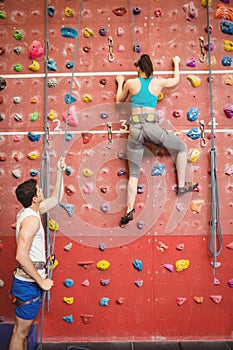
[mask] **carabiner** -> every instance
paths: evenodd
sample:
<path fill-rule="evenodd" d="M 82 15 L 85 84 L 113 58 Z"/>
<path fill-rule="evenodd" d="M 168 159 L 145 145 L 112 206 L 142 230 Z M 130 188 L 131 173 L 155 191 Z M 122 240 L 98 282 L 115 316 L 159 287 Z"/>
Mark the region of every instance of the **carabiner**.
<path fill-rule="evenodd" d="M 200 46 L 201 50 L 201 55 L 199 57 L 200 62 L 203 62 L 201 63 L 205 62 L 206 57 L 204 45 L 204 38 L 201 36 L 199 39 Z"/>
<path fill-rule="evenodd" d="M 107 148 L 109 148 L 109 150 L 112 146 L 112 124 L 110 121 L 107 125 L 108 137 L 108 143 Z"/>
<path fill-rule="evenodd" d="M 109 62 L 115 61 L 114 60 L 115 58 L 113 52 L 113 40 L 112 36 L 109 36 L 108 40 L 109 52 L 108 56 Z"/>
<path fill-rule="evenodd" d="M 201 132 L 201 136 L 200 143 L 201 147 L 205 147 L 207 144 L 207 142 L 205 136 L 205 129 L 204 120 L 200 120 L 199 123 Z"/>

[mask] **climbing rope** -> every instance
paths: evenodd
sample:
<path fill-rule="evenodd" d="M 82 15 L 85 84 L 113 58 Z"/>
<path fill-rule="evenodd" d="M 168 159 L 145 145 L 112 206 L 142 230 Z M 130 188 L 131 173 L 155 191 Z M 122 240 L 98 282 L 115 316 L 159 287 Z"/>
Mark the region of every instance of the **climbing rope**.
<path fill-rule="evenodd" d="M 136 63 L 138 61 L 138 57 L 137 46 L 136 38 L 135 23 L 134 13 L 133 8 L 133 4 L 132 0 L 130 0 L 130 6 L 131 14 L 132 30 L 133 37 L 134 47 L 135 55 L 136 59 Z"/>
<path fill-rule="evenodd" d="M 211 179 L 211 205 L 210 230 L 209 243 L 208 248 L 210 253 L 213 257 L 213 273 L 215 274 L 217 256 L 219 255 L 222 249 L 222 234 L 220 220 L 219 202 L 218 187 L 218 183 L 216 171 L 216 152 L 214 138 L 215 138 L 214 131 L 215 124 L 215 120 L 213 112 L 213 102 L 212 79 L 211 55 L 210 44 L 210 25 L 209 4 L 209 0 L 207 0 L 206 7 L 207 22 L 208 44 L 208 57 L 209 79 L 209 88 L 210 114 L 211 136 L 211 149 L 210 153 Z"/>

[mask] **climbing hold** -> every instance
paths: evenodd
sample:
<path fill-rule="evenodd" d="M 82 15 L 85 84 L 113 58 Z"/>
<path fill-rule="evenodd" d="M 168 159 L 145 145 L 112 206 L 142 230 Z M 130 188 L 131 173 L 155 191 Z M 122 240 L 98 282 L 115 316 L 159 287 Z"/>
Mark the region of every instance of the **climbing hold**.
<path fill-rule="evenodd" d="M 33 104 L 35 104 L 39 101 L 37 101 L 37 97 L 35 95 L 31 100 L 32 105 Z"/>
<path fill-rule="evenodd" d="M 16 95 L 13 99 L 13 101 L 15 104 L 19 104 L 21 101 L 21 97 L 17 96 Z"/>
<path fill-rule="evenodd" d="M 210 295 L 210 298 L 214 303 L 219 304 L 222 300 L 222 295 Z"/>
<path fill-rule="evenodd" d="M 77 38 L 78 33 L 74 28 L 70 27 L 62 27 L 61 30 L 61 34 L 63 37 L 70 38 Z"/>
<path fill-rule="evenodd" d="M 20 178 L 22 173 L 20 169 L 15 169 L 12 171 L 12 175 L 16 178 L 19 179 Z"/>
<path fill-rule="evenodd" d="M 23 35 L 21 31 L 19 30 L 15 30 L 13 34 L 13 37 L 17 40 L 22 40 L 23 39 Z"/>
<path fill-rule="evenodd" d="M 91 102 L 92 101 L 92 97 L 88 94 L 86 94 L 88 93 L 84 94 L 82 99 L 84 103 L 85 102 L 88 103 L 86 102 Z"/>
<path fill-rule="evenodd" d="M 195 66 L 196 68 L 196 59 L 195 58 L 192 58 L 188 59 L 188 60 L 186 64 L 186 66 L 194 68 Z"/>
<path fill-rule="evenodd" d="M 74 285 L 74 281 L 71 279 L 68 279 L 64 280 L 63 284 L 68 288 L 70 288 Z"/>
<path fill-rule="evenodd" d="M 57 112 L 56 114 L 55 110 L 51 109 L 48 114 L 47 117 L 48 119 L 52 121 L 57 118 Z"/>
<path fill-rule="evenodd" d="M 216 64 L 216 58 L 213 56 L 211 56 L 210 65 L 211 63 L 211 68 L 213 68 Z M 209 70 L 209 66 L 208 61 L 204 67 L 205 70 Z"/>
<path fill-rule="evenodd" d="M 0 56 L 4 54 L 5 52 L 5 48 L 2 46 L 0 46 Z"/>
<path fill-rule="evenodd" d="M 183 9 L 186 15 L 186 20 L 191 21 L 197 18 L 198 16 L 198 11 L 196 7 L 195 6 L 193 1 L 191 1 L 188 3 L 183 5 Z"/>
<path fill-rule="evenodd" d="M 56 71 L 57 69 L 56 65 L 56 61 L 53 59 L 51 58 L 47 60 L 47 67 L 49 71 Z"/>
<path fill-rule="evenodd" d="M 177 272 L 183 271 L 183 270 L 187 269 L 190 265 L 190 261 L 186 259 L 187 260 L 183 259 L 179 259 L 181 260 L 177 260 L 175 263 L 175 267 Z"/>
<path fill-rule="evenodd" d="M 65 96 L 65 102 L 66 104 L 70 104 L 76 102 L 77 100 L 75 97 L 70 94 L 67 93 Z"/>
<path fill-rule="evenodd" d="M 217 7 L 217 9 L 214 15 L 214 17 L 219 19 L 223 18 L 227 20 L 233 21 L 233 8 L 227 6 L 223 4 L 218 4 Z"/>
<path fill-rule="evenodd" d="M 101 298 L 99 303 L 101 307 L 102 306 L 108 306 L 110 299 L 108 297 L 105 297 Z"/>
<path fill-rule="evenodd" d="M 21 114 L 17 113 L 14 115 L 14 119 L 17 121 L 22 121 L 23 118 Z M 3 119 L 4 119 L 4 118 L 3 117 Z"/>
<path fill-rule="evenodd" d="M 162 9 L 160 8 L 156 8 L 154 12 L 155 17 L 158 17 L 156 18 L 161 17 L 162 17 L 163 13 Z"/>
<path fill-rule="evenodd" d="M 67 176 L 70 176 L 72 173 L 72 167 L 68 166 L 67 166 L 65 171 Z"/>
<path fill-rule="evenodd" d="M 65 251 L 70 251 L 72 247 L 72 242 L 71 242 L 67 244 L 64 248 Z"/>
<path fill-rule="evenodd" d="M 27 67 L 32 71 L 39 71 L 40 70 L 40 66 L 39 62 L 38 62 L 35 60 L 33 60 L 32 64 Z"/>
<path fill-rule="evenodd" d="M 192 107 L 192 109 L 191 107 L 187 113 L 187 119 L 192 122 L 193 121 L 197 120 L 199 115 L 199 113 L 198 108 L 194 107 Z"/>
<path fill-rule="evenodd" d="M 37 134 L 32 132 L 28 132 L 28 137 L 30 141 L 35 142 L 40 140 L 40 134 Z"/>
<path fill-rule="evenodd" d="M 227 85 L 231 85 L 232 87 L 233 83 L 233 76 L 230 74 L 225 74 L 224 83 Z"/>
<path fill-rule="evenodd" d="M 32 115 L 30 119 L 32 121 L 37 121 L 39 117 L 39 113 L 38 112 L 34 112 L 33 114 L 32 112 Z"/>
<path fill-rule="evenodd" d="M 17 161 L 18 161 L 23 158 L 23 156 L 21 152 L 14 152 L 13 154 L 13 158 Z"/>
<path fill-rule="evenodd" d="M 91 320 L 92 317 L 93 319 L 94 315 L 85 315 L 81 314 L 80 316 L 82 320 L 83 323 L 85 324 L 89 324 Z"/>
<path fill-rule="evenodd" d="M 74 297 L 64 297 L 63 300 L 66 304 L 70 305 L 73 304 L 74 300 Z"/>
<path fill-rule="evenodd" d="M 196 200 L 192 200 L 190 204 L 190 209 L 195 212 L 200 213 L 201 210 L 204 203 L 204 200 L 198 199 Z"/>
<path fill-rule="evenodd" d="M 100 260 L 96 265 L 99 270 L 106 270 L 110 267 L 110 263 L 106 260 Z"/>
<path fill-rule="evenodd" d="M 34 40 L 29 47 L 29 58 L 31 59 L 35 59 L 40 57 L 44 55 L 44 50 L 40 42 L 36 40 Z"/>
<path fill-rule="evenodd" d="M 232 118 L 233 116 L 233 105 L 229 103 L 227 103 L 226 105 L 225 103 L 224 110 L 223 108 L 225 114 L 228 118 Z"/>
<path fill-rule="evenodd" d="M 103 203 L 100 207 L 101 211 L 105 213 L 107 213 L 109 210 L 109 204 L 107 203 Z"/>
<path fill-rule="evenodd" d="M 57 85 L 57 79 L 55 78 L 50 78 L 48 81 L 48 82 L 47 86 L 51 88 L 54 87 L 58 86 Z"/>
<path fill-rule="evenodd" d="M 102 119 L 107 119 L 109 116 L 110 115 L 106 112 L 102 112 L 101 111 L 100 116 Z"/>
<path fill-rule="evenodd" d="M 86 27 L 85 26 L 84 31 L 83 33 L 84 37 L 89 38 L 92 36 L 94 36 L 94 33 L 90 28 Z"/>
<path fill-rule="evenodd" d="M 71 315 L 67 315 L 69 316 L 65 316 L 62 318 L 65 322 L 69 323 L 73 323 L 73 316 Z"/>
<path fill-rule="evenodd" d="M 52 219 L 50 219 L 48 223 L 49 229 L 55 231 L 56 229 L 56 232 L 59 228 L 58 222 L 57 224 L 56 221 Z"/>
<path fill-rule="evenodd" d="M 75 187 L 71 184 L 67 185 L 65 185 L 64 190 L 67 195 L 70 196 L 74 195 L 75 191 Z"/>
<path fill-rule="evenodd" d="M 214 285 L 220 285 L 220 281 L 216 278 L 215 277 L 213 281 Z"/>
<path fill-rule="evenodd" d="M 0 90 L 3 90 L 6 86 L 6 80 L 2 77 L 0 77 Z"/>
<path fill-rule="evenodd" d="M 117 16 L 122 16 L 126 14 L 127 12 L 126 8 L 124 7 L 118 7 L 120 8 L 116 8 L 111 11 Z"/>
<path fill-rule="evenodd" d="M 200 138 L 201 134 L 199 131 L 200 130 L 196 127 L 191 129 L 187 132 L 187 136 L 192 139 L 195 140 L 199 138 Z"/>
<path fill-rule="evenodd" d="M 158 241 L 157 244 L 157 248 L 158 250 L 163 252 L 167 250 L 168 248 L 168 246 L 163 243 L 164 242 Z"/>
<path fill-rule="evenodd" d="M 133 14 L 136 15 L 140 14 L 141 12 L 141 8 L 140 7 L 137 7 L 133 8 Z"/>
<path fill-rule="evenodd" d="M 186 302 L 187 300 L 187 298 L 183 297 L 177 297 L 176 300 L 177 304 L 180 306 Z"/>
<path fill-rule="evenodd" d="M 233 42 L 229 40 L 225 40 L 224 43 L 224 50 L 228 52 L 229 52 L 233 51 Z"/>
<path fill-rule="evenodd" d="M 125 52 L 125 48 L 124 45 L 120 44 L 118 47 L 117 51 L 120 52 Z"/>
<path fill-rule="evenodd" d="M 13 51 L 15 51 L 13 52 L 17 54 L 17 55 L 21 54 L 23 49 L 22 48 L 21 46 L 16 46 Z"/>
<path fill-rule="evenodd" d="M 73 139 L 73 137 L 72 133 L 70 133 L 66 132 L 65 135 L 65 139 L 68 143 L 69 142 Z"/>
<path fill-rule="evenodd" d="M 137 193 L 140 194 L 144 193 L 145 189 L 145 185 L 143 184 L 138 184 L 137 189 Z"/>
<path fill-rule="evenodd" d="M 66 65 L 67 68 L 70 69 L 74 67 L 74 63 L 72 62 L 67 62 Z"/>
<path fill-rule="evenodd" d="M 82 189 L 85 194 L 89 194 L 93 191 L 95 187 L 94 188 L 94 183 L 92 182 L 87 182 L 89 183 L 85 183 L 82 187 Z"/>
<path fill-rule="evenodd" d="M 210 263 L 212 267 L 217 268 L 221 266 L 221 262 L 212 262 Z"/>
<path fill-rule="evenodd" d="M 107 28 L 103 27 L 100 27 L 99 32 L 100 35 L 102 36 L 106 36 L 108 32 Z"/>
<path fill-rule="evenodd" d="M 117 304 L 122 305 L 124 301 L 124 298 L 123 297 L 119 297 L 116 301 Z"/>
<path fill-rule="evenodd" d="M 205 43 L 204 48 L 207 52 L 208 51 L 210 47 L 210 51 L 213 51 L 215 47 L 213 42 L 210 42 L 210 44 L 206 44 Z"/>
<path fill-rule="evenodd" d="M 108 187 L 106 186 L 102 186 L 101 185 L 100 190 L 102 193 L 107 193 L 108 189 Z"/>
<path fill-rule="evenodd" d="M 59 263 L 57 259 L 55 259 L 53 263 L 53 264 L 48 268 L 53 269 L 57 267 Z"/>
<path fill-rule="evenodd" d="M 22 65 L 20 64 L 15 64 L 13 67 L 16 72 L 21 72 L 22 70 Z"/>
<path fill-rule="evenodd" d="M 110 279 L 101 279 L 100 282 L 101 285 L 104 286 L 108 285 L 110 283 Z"/>
<path fill-rule="evenodd" d="M 164 164 L 157 164 L 152 168 L 151 175 L 154 176 L 160 176 L 164 174 L 165 172 L 165 168 Z"/>
<path fill-rule="evenodd" d="M 93 264 L 95 262 L 93 261 L 81 261 L 83 262 L 78 262 L 78 265 L 84 268 L 85 269 L 89 268 L 87 267 Z"/>
<path fill-rule="evenodd" d="M 100 243 L 99 246 L 99 250 L 101 251 L 105 251 L 106 247 L 105 243 Z"/>
<path fill-rule="evenodd" d="M 141 288 L 143 285 L 143 280 L 138 280 L 133 282 L 135 283 L 134 284 L 139 288 Z"/>
<path fill-rule="evenodd" d="M 85 132 L 85 133 L 80 134 L 82 135 L 83 143 L 84 144 L 86 144 L 90 142 L 92 138 L 93 135 L 90 133 Z"/>
<path fill-rule="evenodd" d="M 30 175 L 33 177 L 37 176 L 38 175 L 38 171 L 35 169 L 31 169 L 30 171 Z"/>
<path fill-rule="evenodd" d="M 227 245 L 226 248 L 231 249 L 229 250 L 233 250 L 233 241 Z"/>
<path fill-rule="evenodd" d="M 5 152 L 1 152 L 0 155 L 0 161 L 5 161 L 6 159 L 6 153 Z"/>
<path fill-rule="evenodd" d="M 119 176 L 127 175 L 127 170 L 125 169 L 119 169 L 117 173 L 118 177 Z"/>
<path fill-rule="evenodd" d="M 89 286 L 90 284 L 89 280 L 87 279 L 86 279 L 80 284 L 84 286 Z"/>
<path fill-rule="evenodd" d="M 176 247 L 176 249 L 182 251 L 184 248 L 184 243 L 180 243 L 182 244 L 178 244 Z"/>
<path fill-rule="evenodd" d="M 212 0 L 202 0 L 201 1 L 202 6 L 207 7 L 208 5 L 208 7 L 212 5 Z M 208 3 L 206 2 L 208 1 Z"/>
<path fill-rule="evenodd" d="M 47 8 L 47 12 L 50 17 L 54 17 L 55 11 L 54 6 L 50 6 Z"/>
<path fill-rule="evenodd" d="M 164 95 L 161 91 L 158 96 L 158 101 L 159 101 L 163 100 L 164 96 Z"/>
<path fill-rule="evenodd" d="M 89 53 L 91 49 L 89 46 L 83 46 L 83 48 L 82 48 L 85 53 Z"/>
<path fill-rule="evenodd" d="M 63 121 L 66 122 L 67 125 L 74 127 L 78 126 L 78 117 L 76 112 L 76 108 L 75 105 L 71 105 L 69 109 L 69 112 L 65 112 L 62 116 Z"/>
<path fill-rule="evenodd" d="M 102 79 L 101 79 L 99 83 L 101 83 L 99 84 L 105 86 L 107 84 L 107 80 L 104 78 Z"/>
<path fill-rule="evenodd" d="M 72 217 L 74 206 L 73 204 L 65 204 L 59 203 L 60 206 L 65 209 L 69 216 L 70 217 Z"/>
<path fill-rule="evenodd" d="M 174 270 L 174 266 L 171 264 L 166 264 L 168 263 L 161 265 L 167 270 L 171 272 L 175 271 Z"/>
<path fill-rule="evenodd" d="M 93 173 L 89 168 L 84 168 L 83 171 L 83 175 L 86 177 L 90 177 L 94 174 Z"/>
<path fill-rule="evenodd" d="M 6 18 L 6 14 L 2 11 L 0 11 L 0 18 Z"/>
<path fill-rule="evenodd" d="M 200 151 L 196 148 L 192 149 L 191 148 L 187 161 L 188 159 L 189 164 L 190 163 L 196 162 L 199 159 L 200 155 Z"/>
<path fill-rule="evenodd" d="M 134 52 L 139 53 L 142 51 L 142 46 L 139 44 L 135 44 L 133 48 Z"/>
<path fill-rule="evenodd" d="M 28 158 L 31 160 L 36 160 L 38 158 L 39 154 L 37 151 L 33 151 L 28 154 Z"/>
<path fill-rule="evenodd" d="M 124 35 L 124 29 L 122 27 L 118 27 L 117 30 L 117 36 L 121 36 Z"/>
<path fill-rule="evenodd" d="M 229 281 L 227 282 L 229 287 L 232 288 L 233 288 L 233 278 L 229 279 L 231 280 L 227 280 Z"/>
<path fill-rule="evenodd" d="M 199 87 L 201 84 L 201 79 L 198 77 L 192 74 L 191 74 L 187 76 L 188 81 L 190 82 L 193 87 Z"/>
<path fill-rule="evenodd" d="M 195 295 L 194 300 L 197 304 L 202 304 L 204 301 L 204 297 L 200 296 L 202 297 L 198 296 L 196 296 Z"/>
<path fill-rule="evenodd" d="M 0 280 L 0 287 L 1 289 L 4 285 L 4 282 L 1 278 Z"/>
<path fill-rule="evenodd" d="M 4 102 L 4 97 L 2 96 L 0 96 L 0 104 L 3 104 Z"/>
<path fill-rule="evenodd" d="M 135 259 L 132 263 L 135 269 L 139 270 L 137 271 L 142 271 L 143 267 L 143 264 L 141 260 L 137 259 Z"/>
<path fill-rule="evenodd" d="M 144 221 L 141 220 L 137 222 L 137 228 L 139 229 L 143 229 L 143 228 L 145 225 Z"/>
<path fill-rule="evenodd" d="M 64 13 L 66 17 L 74 17 L 74 12 L 71 8 L 67 7 L 64 9 Z"/>
<path fill-rule="evenodd" d="M 232 57 L 230 56 L 224 56 L 222 59 L 222 65 L 225 66 L 231 66 L 232 62 Z"/>

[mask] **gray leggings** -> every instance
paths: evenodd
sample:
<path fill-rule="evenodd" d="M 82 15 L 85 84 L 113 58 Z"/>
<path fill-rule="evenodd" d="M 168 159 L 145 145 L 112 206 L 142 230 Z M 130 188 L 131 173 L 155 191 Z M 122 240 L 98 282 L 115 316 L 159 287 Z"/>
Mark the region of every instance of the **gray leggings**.
<path fill-rule="evenodd" d="M 173 155 L 176 157 L 178 153 L 183 152 L 187 152 L 187 146 L 179 137 L 172 133 L 160 127 L 158 123 L 160 118 L 154 114 L 148 113 L 146 114 L 132 115 L 130 118 L 129 136 L 127 144 L 127 156 L 129 167 L 129 173 L 131 177 L 139 178 L 140 174 L 141 164 L 144 151 L 144 142 L 148 142 L 157 146 L 165 148 Z"/>

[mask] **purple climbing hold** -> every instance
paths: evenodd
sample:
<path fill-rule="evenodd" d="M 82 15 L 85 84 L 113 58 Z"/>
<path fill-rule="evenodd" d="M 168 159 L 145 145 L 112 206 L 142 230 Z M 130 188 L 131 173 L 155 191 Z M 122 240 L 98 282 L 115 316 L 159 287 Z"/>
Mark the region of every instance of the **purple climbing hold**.
<path fill-rule="evenodd" d="M 188 59 L 188 60 L 186 64 L 186 66 L 191 67 L 196 67 L 196 59 L 195 58 L 192 58 Z"/>
<path fill-rule="evenodd" d="M 143 184 L 138 184 L 137 189 L 137 193 L 140 194 L 144 193 L 145 189 L 145 185 Z"/>
<path fill-rule="evenodd" d="M 107 213 L 109 210 L 109 204 L 107 203 L 103 203 L 100 208 L 102 212 Z"/>
<path fill-rule="evenodd" d="M 117 173 L 118 176 L 122 176 L 127 174 L 127 170 L 125 169 L 119 169 Z"/>
<path fill-rule="evenodd" d="M 233 288 L 233 278 L 231 278 L 228 282 L 228 286 L 232 288 Z"/>
<path fill-rule="evenodd" d="M 104 286 L 108 285 L 110 283 L 110 279 L 101 279 L 100 282 L 101 285 Z"/>
<path fill-rule="evenodd" d="M 208 50 L 208 46 L 210 49 L 210 51 L 213 51 L 215 47 L 213 42 L 210 42 L 210 45 L 206 44 L 205 43 L 204 48 L 207 52 Z"/>
<path fill-rule="evenodd" d="M 141 12 L 141 8 L 140 7 L 137 7 L 133 8 L 133 14 L 136 15 L 140 14 Z"/>
<path fill-rule="evenodd" d="M 106 36 L 108 31 L 107 32 L 107 28 L 103 27 L 100 27 L 99 32 L 100 35 L 102 36 Z"/>
<path fill-rule="evenodd" d="M 140 53 L 142 50 L 142 46 L 139 44 L 135 44 L 134 47 L 134 52 Z"/>
<path fill-rule="evenodd" d="M 233 116 L 233 105 L 229 103 L 225 104 L 224 108 L 224 112 L 225 114 L 228 118 L 232 118 Z"/>
<path fill-rule="evenodd" d="M 141 220 L 137 222 L 137 228 L 139 229 L 143 229 L 143 228 L 145 225 L 143 221 Z"/>

